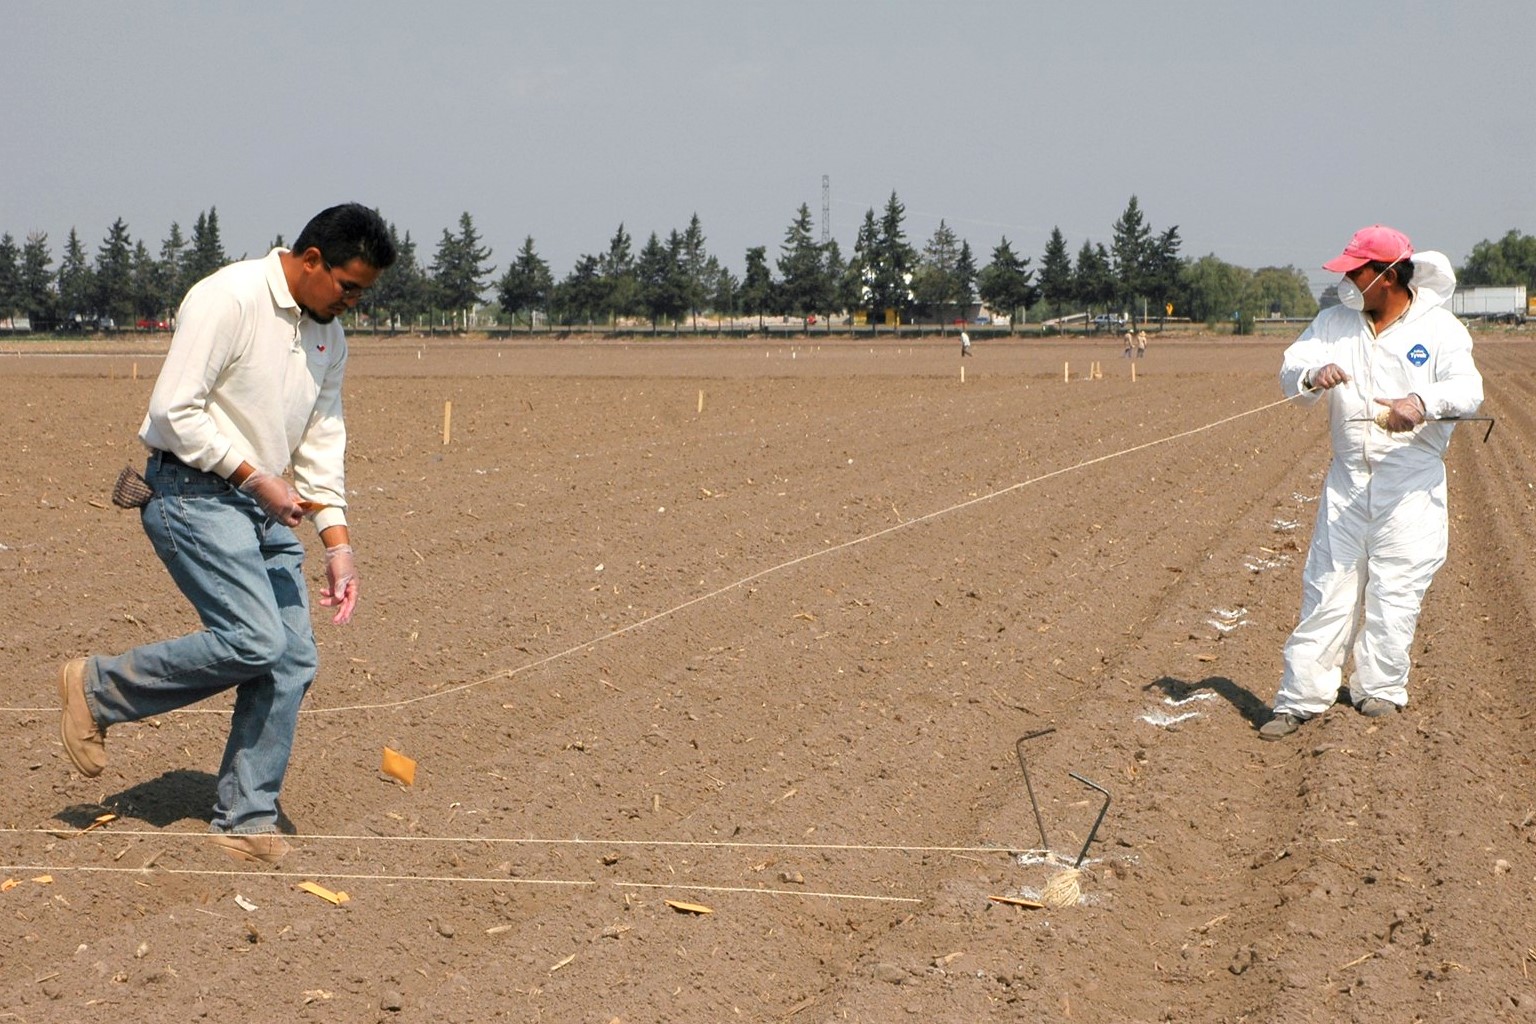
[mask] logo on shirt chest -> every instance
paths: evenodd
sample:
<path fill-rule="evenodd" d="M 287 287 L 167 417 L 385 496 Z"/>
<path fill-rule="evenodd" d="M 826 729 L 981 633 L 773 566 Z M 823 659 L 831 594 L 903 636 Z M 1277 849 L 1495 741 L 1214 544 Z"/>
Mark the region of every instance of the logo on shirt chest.
<path fill-rule="evenodd" d="M 1429 359 L 1429 354 L 1426 348 L 1421 344 L 1415 344 L 1406 354 L 1407 360 L 1416 367 L 1420 367 L 1426 364 Z"/>

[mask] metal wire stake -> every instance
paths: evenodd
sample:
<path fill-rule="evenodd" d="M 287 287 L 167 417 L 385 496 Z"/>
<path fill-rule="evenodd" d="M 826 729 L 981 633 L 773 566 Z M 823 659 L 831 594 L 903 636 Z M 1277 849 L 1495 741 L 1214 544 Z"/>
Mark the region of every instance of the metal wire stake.
<path fill-rule="evenodd" d="M 1488 441 L 1496 421 L 1493 416 L 1464 416 L 1460 417 L 1441 417 L 1423 421 L 1427 423 L 1444 422 L 1454 424 L 1462 422 L 1487 422 L 1488 426 L 1484 436 L 1483 443 Z M 1375 422 L 1374 417 L 1351 417 L 1347 422 Z"/>
<path fill-rule="evenodd" d="M 1074 864 L 1074 869 L 1079 868 L 1092 843 L 1110 805 L 1111 800 L 1109 792 L 1097 784 L 1079 775 L 1069 772 L 1070 777 L 1088 786 L 1104 795 L 1104 802 L 1083 846 Z"/>
<path fill-rule="evenodd" d="M 1050 727 L 1020 737 L 1016 742 L 1016 752 L 1026 785 L 1028 795 L 1040 835 L 1041 845 L 1041 850 L 1046 852 L 1050 849 L 1039 808 L 1032 786 L 1023 751 L 1023 747 L 1026 741 L 1044 736 L 1054 732 L 1055 727 Z"/>

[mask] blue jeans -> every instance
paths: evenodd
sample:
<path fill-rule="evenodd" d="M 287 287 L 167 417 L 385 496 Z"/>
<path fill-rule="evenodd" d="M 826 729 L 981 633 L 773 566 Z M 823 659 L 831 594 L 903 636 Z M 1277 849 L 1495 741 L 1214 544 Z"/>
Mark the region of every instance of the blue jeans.
<path fill-rule="evenodd" d="M 145 474 L 155 494 L 141 512 L 143 527 L 159 557 L 200 618 L 203 631 L 142 646 L 115 657 L 98 656 L 87 659 L 85 689 L 88 706 L 102 728 L 166 713 L 233 688 L 237 689 L 232 723 L 218 777 L 212 830 L 252 834 L 276 829 L 278 796 L 294 742 L 300 705 L 316 673 L 318 658 L 302 570 L 303 546 L 292 530 L 268 517 L 253 500 L 222 479 L 153 452 Z"/>

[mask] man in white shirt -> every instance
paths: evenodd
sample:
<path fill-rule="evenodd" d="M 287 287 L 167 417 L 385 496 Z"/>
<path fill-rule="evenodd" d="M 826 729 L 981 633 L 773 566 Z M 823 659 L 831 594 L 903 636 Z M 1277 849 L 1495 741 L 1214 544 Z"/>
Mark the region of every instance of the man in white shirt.
<path fill-rule="evenodd" d="M 1332 452 L 1304 571 L 1300 621 L 1284 647 L 1284 670 L 1272 718 L 1259 729 L 1261 739 L 1280 740 L 1336 703 L 1346 657 L 1354 654 L 1349 696 L 1359 712 L 1370 717 L 1392 716 L 1406 704 L 1411 645 L 1423 596 L 1446 557 L 1448 532 L 1445 452 L 1455 424 L 1443 421 L 1475 414 L 1483 399 L 1482 379 L 1472 358 L 1472 337 L 1446 306 L 1456 283 L 1448 258 L 1437 252 L 1415 252 L 1405 234 L 1377 224 L 1357 232 L 1342 254 L 1322 266 L 1345 275 L 1339 286 L 1340 304 L 1323 310 L 1284 354 L 1280 377 L 1283 391 L 1305 405 L 1323 401 L 1329 412 Z"/>
<path fill-rule="evenodd" d="M 178 313 L 177 326 L 139 435 L 150 451 L 145 475 L 153 494 L 140 512 L 145 532 L 179 588 L 197 611 L 203 630 L 115 655 L 72 659 L 60 669 L 61 735 L 66 753 L 84 776 L 95 777 L 105 768 L 105 731 L 111 726 L 169 712 L 233 688 L 237 691 L 230 732 L 218 777 L 210 840 L 234 859 L 275 864 L 290 848 L 277 830 L 278 798 L 294 740 L 299 706 L 317 671 L 318 657 L 302 568 L 303 546 L 293 528 L 310 517 L 326 549 L 326 579 L 319 602 L 335 610 L 333 624 L 349 623 L 359 595 L 346 511 L 344 468 L 346 436 L 340 395 L 348 344 L 336 317 L 353 307 L 397 253 L 379 214 L 356 203 L 322 210 L 301 232 L 292 247 L 224 267 L 191 287 Z"/>

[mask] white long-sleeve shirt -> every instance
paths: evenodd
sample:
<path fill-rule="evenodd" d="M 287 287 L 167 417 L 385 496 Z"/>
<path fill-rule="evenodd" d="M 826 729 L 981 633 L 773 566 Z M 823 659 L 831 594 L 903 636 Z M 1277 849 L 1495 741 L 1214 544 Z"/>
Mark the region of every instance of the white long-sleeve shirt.
<path fill-rule="evenodd" d="M 274 249 L 266 257 L 233 263 L 198 282 L 188 292 L 180 308 L 172 343 L 155 385 L 139 436 L 148 447 L 169 452 L 187 465 L 228 478 L 244 461 L 268 473 L 281 474 L 291 465 L 299 496 L 327 506 L 313 518 L 318 530 L 345 524 L 345 431 L 340 393 L 348 347 L 340 322 L 318 323 L 303 312 L 289 291 L 279 256 L 288 250 Z"/>

